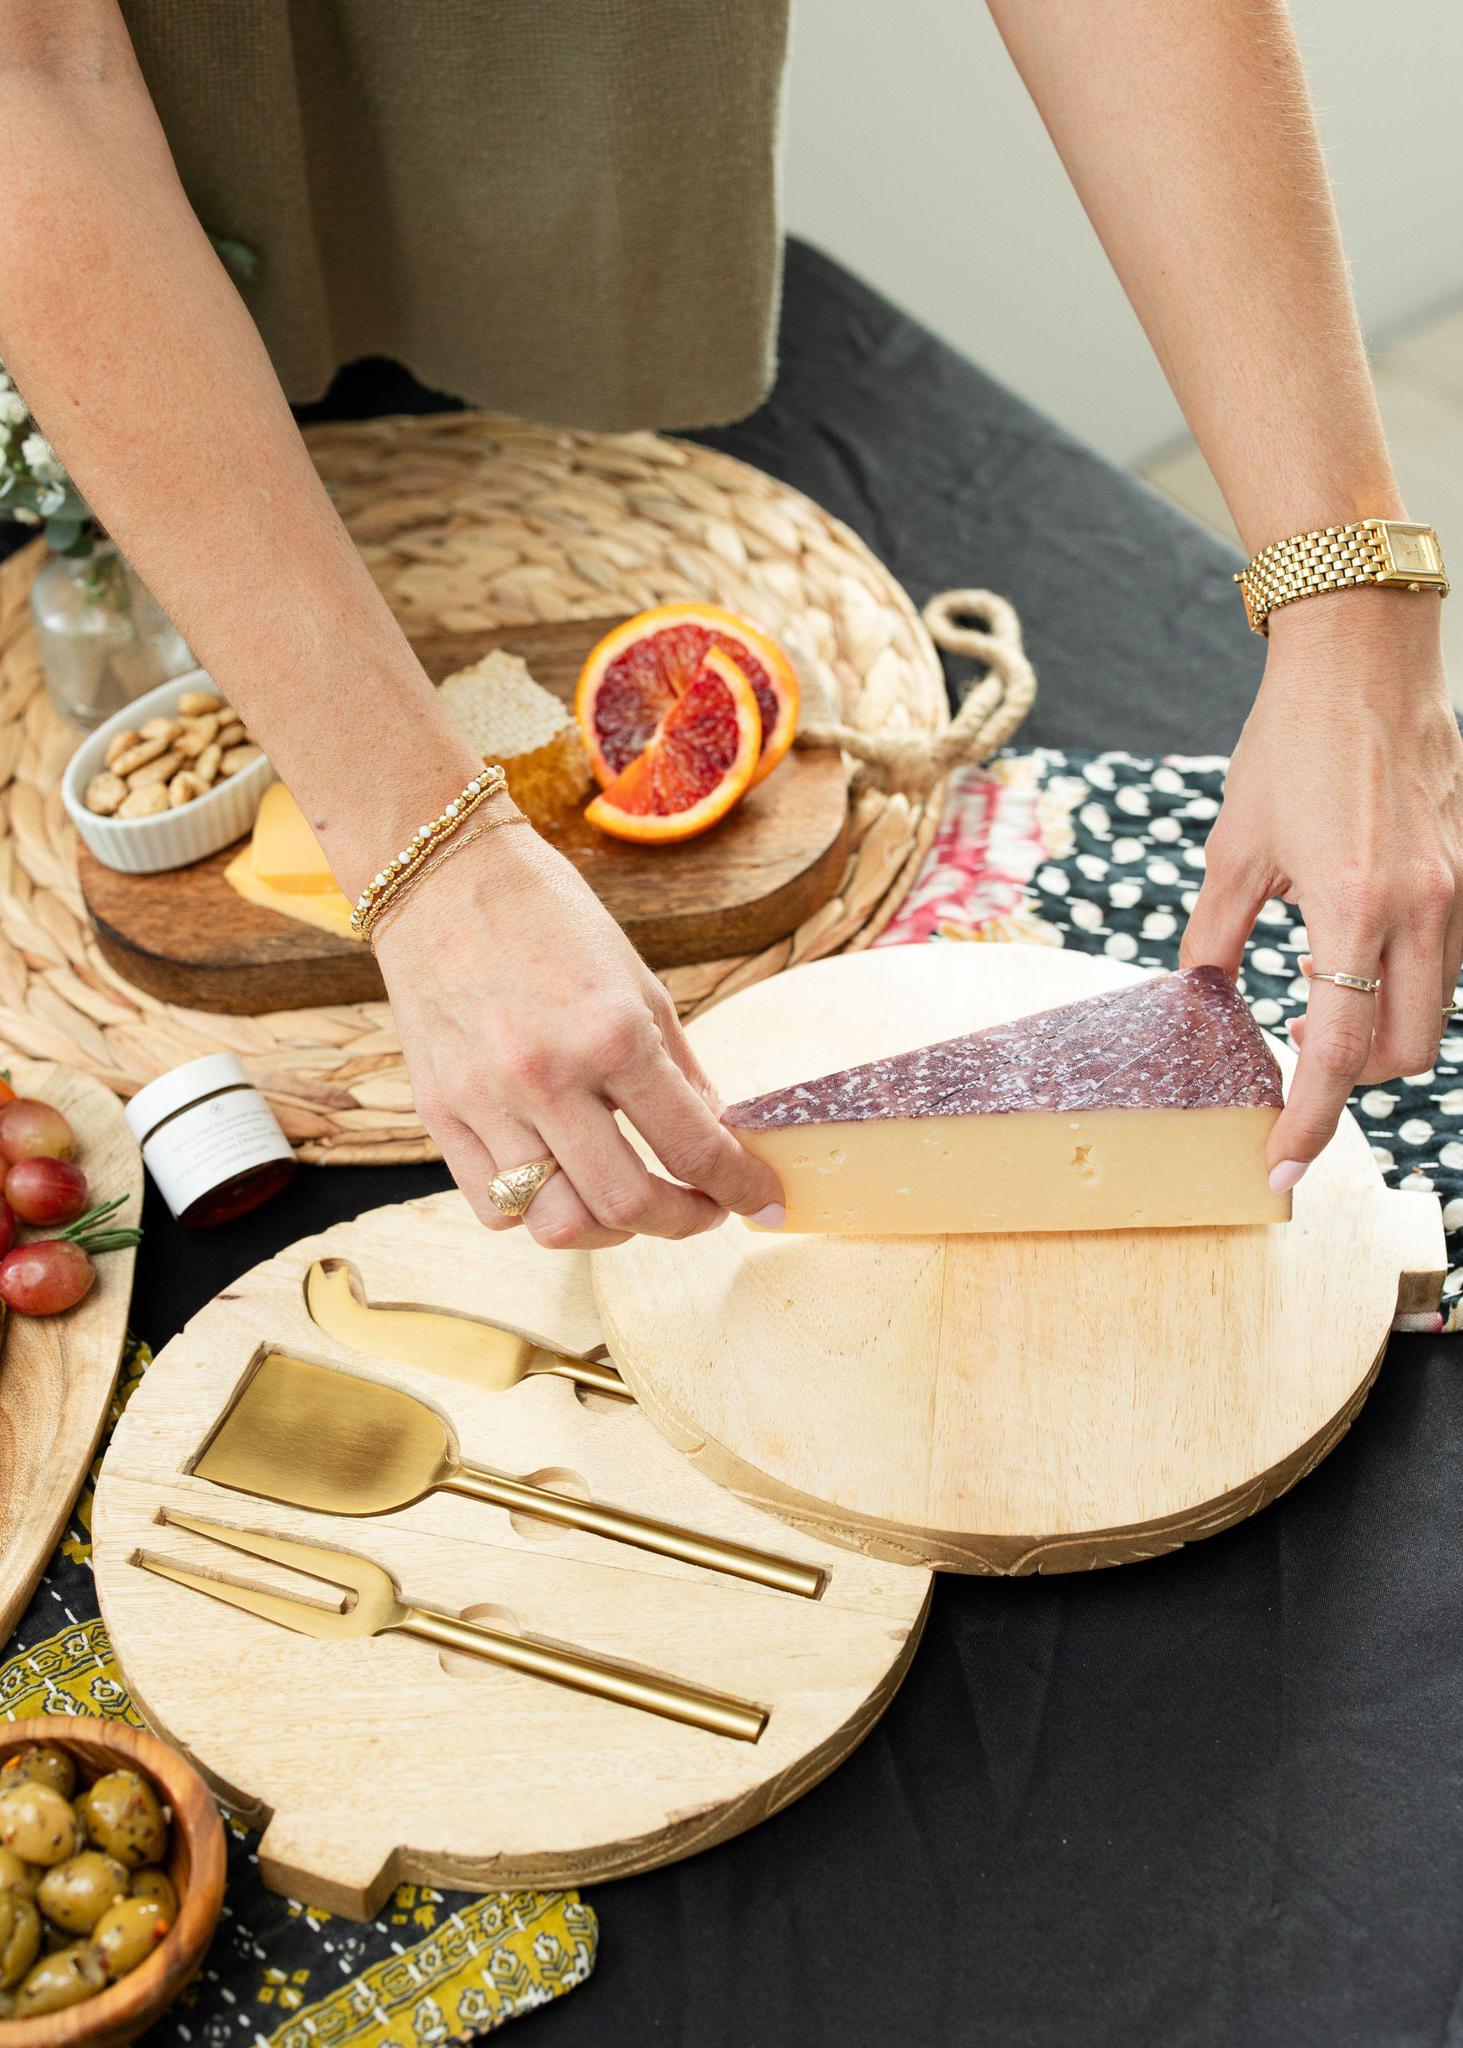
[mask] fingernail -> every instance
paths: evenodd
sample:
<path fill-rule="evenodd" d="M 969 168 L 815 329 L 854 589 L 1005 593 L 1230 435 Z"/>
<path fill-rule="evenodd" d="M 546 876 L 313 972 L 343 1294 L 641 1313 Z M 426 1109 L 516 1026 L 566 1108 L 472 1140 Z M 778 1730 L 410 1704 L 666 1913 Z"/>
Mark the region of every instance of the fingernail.
<path fill-rule="evenodd" d="M 1272 1192 L 1286 1192 L 1294 1188 L 1307 1170 L 1308 1162 L 1292 1160 L 1282 1160 L 1272 1169 L 1269 1176 L 1269 1186 Z"/>
<path fill-rule="evenodd" d="M 746 1221 L 750 1227 L 764 1231 L 780 1231 L 786 1226 L 787 1214 L 785 1206 L 779 1203 L 771 1203 L 746 1217 Z"/>

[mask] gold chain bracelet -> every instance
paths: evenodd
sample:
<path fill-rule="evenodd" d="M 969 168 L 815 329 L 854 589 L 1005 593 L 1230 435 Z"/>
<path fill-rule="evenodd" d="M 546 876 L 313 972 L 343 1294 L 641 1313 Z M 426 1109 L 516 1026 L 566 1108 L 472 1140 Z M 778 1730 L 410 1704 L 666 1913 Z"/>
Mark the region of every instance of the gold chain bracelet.
<path fill-rule="evenodd" d="M 1446 597 L 1449 585 L 1436 533 L 1432 527 L 1408 522 L 1371 518 L 1289 536 L 1260 550 L 1233 579 L 1239 584 L 1251 630 L 1266 635 L 1270 612 L 1301 599 L 1363 584 L 1402 587 L 1412 592 L 1435 591 Z"/>
<path fill-rule="evenodd" d="M 485 768 L 435 818 L 417 830 L 407 847 L 394 856 L 362 891 L 350 915 L 351 935 L 368 940 L 376 919 L 422 863 L 426 855 L 459 828 L 463 822 L 492 797 L 507 790 L 505 770 L 496 765 Z"/>

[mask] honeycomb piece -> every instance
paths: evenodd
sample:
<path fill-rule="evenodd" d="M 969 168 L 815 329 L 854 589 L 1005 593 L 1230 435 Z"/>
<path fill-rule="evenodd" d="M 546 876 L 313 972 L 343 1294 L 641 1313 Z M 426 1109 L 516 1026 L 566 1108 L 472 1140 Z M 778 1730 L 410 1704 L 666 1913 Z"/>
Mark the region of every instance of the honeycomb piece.
<path fill-rule="evenodd" d="M 548 827 L 581 802 L 592 781 L 588 758 L 574 720 L 563 705 L 533 680 L 525 664 L 517 657 L 495 649 L 474 665 L 449 676 L 439 688 L 446 707 L 484 761 L 500 763 L 506 772 L 510 795 L 537 827 Z"/>

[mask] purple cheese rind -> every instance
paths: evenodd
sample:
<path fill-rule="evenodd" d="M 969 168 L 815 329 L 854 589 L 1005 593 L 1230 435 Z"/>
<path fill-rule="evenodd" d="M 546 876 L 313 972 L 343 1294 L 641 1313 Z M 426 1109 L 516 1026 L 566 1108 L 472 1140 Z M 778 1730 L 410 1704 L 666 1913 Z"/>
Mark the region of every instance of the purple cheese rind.
<path fill-rule="evenodd" d="M 805 1081 L 733 1105 L 723 1116 L 728 1127 L 747 1130 L 896 1118 L 1134 1109 L 1281 1108 L 1281 1071 L 1245 1003 L 1222 968 L 1202 967 L 1164 976 L 901 1054 Z"/>

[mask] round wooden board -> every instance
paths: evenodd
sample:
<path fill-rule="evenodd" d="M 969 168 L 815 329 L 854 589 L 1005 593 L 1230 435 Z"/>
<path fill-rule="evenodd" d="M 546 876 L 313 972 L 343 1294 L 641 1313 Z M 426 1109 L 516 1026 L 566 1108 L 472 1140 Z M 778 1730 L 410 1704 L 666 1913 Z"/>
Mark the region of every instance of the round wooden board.
<path fill-rule="evenodd" d="M 794 750 L 771 776 L 711 832 L 677 846 L 637 846 L 598 834 L 575 809 L 547 834 L 587 881 L 651 967 L 659 969 L 756 952 L 782 939 L 829 902 L 845 873 L 850 821 L 847 771 L 837 749 Z M 235 1015 L 385 998 L 380 971 L 369 948 L 242 899 L 224 874 L 239 850 L 237 843 L 185 869 L 146 875 L 119 874 L 78 847 L 80 889 L 103 956 L 129 983 L 164 1001 Z M 537 682 L 571 708 L 580 669 L 590 649 L 624 614 L 588 619 L 544 622 L 463 633 L 413 633 L 411 644 L 436 682 L 498 648 L 521 657 Z M 804 718 L 825 712 L 808 680 Z"/>
<path fill-rule="evenodd" d="M 713 1486 L 661 1439 L 634 1407 L 542 1375 L 495 1394 L 333 1345 L 307 1318 L 302 1280 L 316 1257 L 349 1259 L 372 1301 L 430 1305 L 499 1322 L 580 1353 L 600 1342 L 584 1258 L 541 1252 L 524 1231 L 490 1236 L 455 1194 L 374 1211 L 255 1268 L 214 1300 L 154 1360 L 117 1427 L 97 1491 L 93 1561 L 101 1608 L 131 1693 L 155 1727 L 196 1762 L 227 1802 L 265 1825 L 259 1863 L 270 1886 L 335 1912 L 369 1916 L 399 1880 L 490 1889 L 603 1880 L 684 1856 L 754 1824 L 809 1788 L 860 1741 L 893 1695 L 919 1638 L 931 1583 L 926 1573 L 856 1556 L 786 1527 Z M 209 1485 L 186 1472 L 253 1360 L 267 1347 L 373 1374 L 428 1400 L 449 1419 L 465 1457 L 550 1484 L 581 1483 L 598 1498 L 825 1566 L 829 1581 L 817 1602 L 792 1597 L 572 1531 L 554 1531 L 458 1495 L 437 1493 L 393 1515 L 364 1519 L 299 1512 Z M 141 1550 L 289 1589 L 290 1577 L 159 1521 L 169 1504 L 230 1523 L 354 1549 L 389 1568 L 408 1597 L 735 1693 L 772 1710 L 755 1747 L 453 1656 L 401 1635 L 334 1643 L 298 1635 L 151 1574 L 134 1563 Z"/>
<path fill-rule="evenodd" d="M 683 1243 L 641 1238 L 594 1258 L 595 1290 L 610 1351 L 652 1421 L 709 1476 L 799 1526 L 876 1555 L 979 1574 L 1072 1570 L 1151 1557 L 1218 1530 L 1257 1510 L 1310 1470 L 1343 1433 L 1371 1385 L 1395 1312 L 1436 1307 L 1444 1269 L 1443 1229 L 1435 1196 L 1387 1191 L 1362 1132 L 1351 1117 L 1297 1190 L 1292 1223 L 1251 1229 L 871 1239 L 757 1235 L 738 1223 Z M 873 950 L 804 967 L 736 995 L 692 1025 L 691 1037 L 726 1102 L 1139 980 L 1142 970 L 1049 947 L 953 945 Z"/>
<path fill-rule="evenodd" d="M 106 1418 L 126 1334 L 135 1251 L 105 1253 L 97 1262 L 97 1281 L 78 1307 L 52 1319 L 7 1315 L 0 1341 L 0 1646 L 4 1643 L 29 1602 L 87 1474 Z M 124 1196 L 116 1221 L 135 1225 L 140 1219 L 143 1172 L 140 1154 L 115 1096 L 103 1084 L 66 1068 L 12 1059 L 3 1061 L 17 1093 L 42 1096 L 65 1114 L 78 1138 L 77 1162 L 87 1174 L 93 1201 Z"/>

